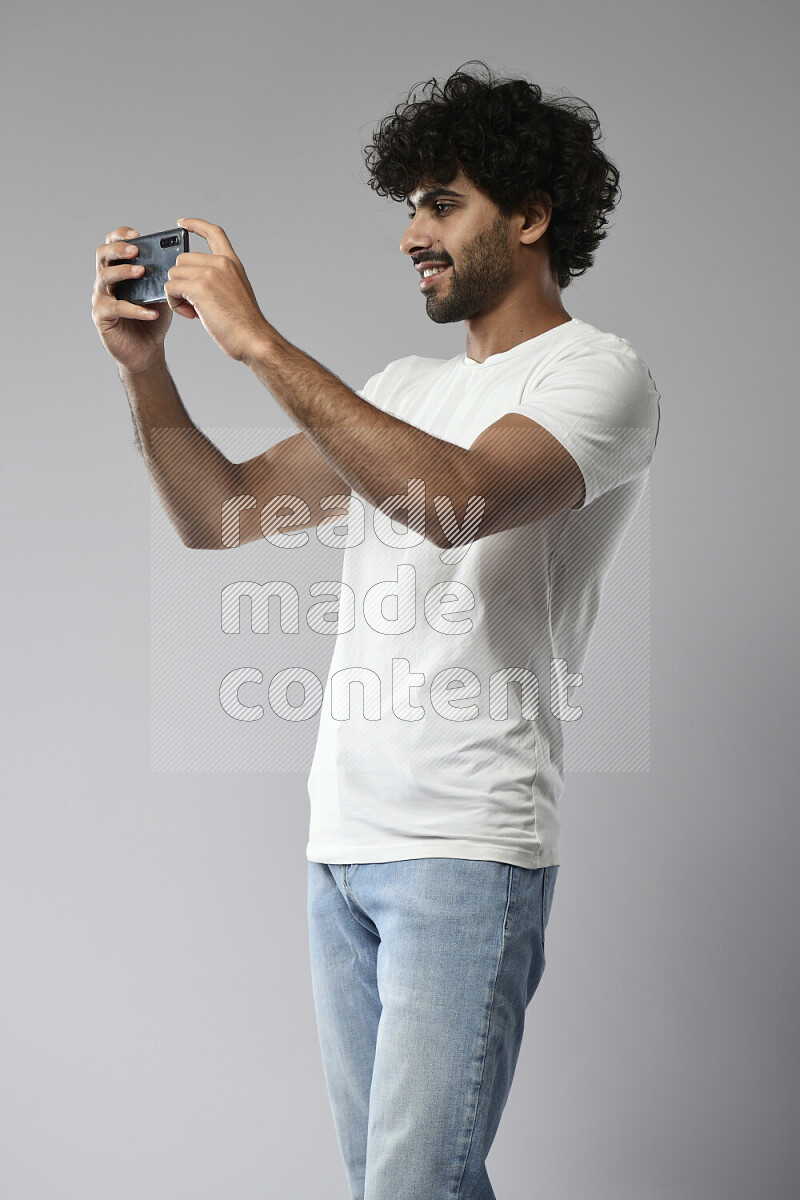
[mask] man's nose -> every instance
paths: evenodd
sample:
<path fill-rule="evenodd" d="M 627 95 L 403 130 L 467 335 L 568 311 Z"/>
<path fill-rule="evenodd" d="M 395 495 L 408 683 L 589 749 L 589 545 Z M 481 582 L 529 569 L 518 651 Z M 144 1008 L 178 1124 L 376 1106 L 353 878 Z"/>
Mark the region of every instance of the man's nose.
<path fill-rule="evenodd" d="M 416 250 L 429 249 L 433 244 L 433 238 L 425 229 L 422 223 L 415 214 L 411 219 L 401 240 L 400 248 L 403 253 L 410 254 Z"/>

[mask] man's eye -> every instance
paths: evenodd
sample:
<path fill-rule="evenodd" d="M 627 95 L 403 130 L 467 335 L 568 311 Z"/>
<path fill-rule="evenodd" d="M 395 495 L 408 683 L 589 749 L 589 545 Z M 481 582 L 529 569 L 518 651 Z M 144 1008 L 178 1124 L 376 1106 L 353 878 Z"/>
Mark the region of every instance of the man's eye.
<path fill-rule="evenodd" d="M 443 202 L 435 202 L 432 207 L 437 210 L 448 210 L 455 207 L 451 204 Z M 406 216 L 409 221 L 413 220 L 416 214 L 414 211 L 407 211 Z"/>

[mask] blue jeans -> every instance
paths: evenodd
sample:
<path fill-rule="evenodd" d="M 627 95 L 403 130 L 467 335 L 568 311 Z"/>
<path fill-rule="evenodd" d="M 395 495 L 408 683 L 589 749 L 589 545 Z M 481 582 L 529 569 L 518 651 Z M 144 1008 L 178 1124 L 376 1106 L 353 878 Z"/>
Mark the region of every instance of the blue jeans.
<path fill-rule="evenodd" d="M 508 1096 L 522 1039 L 525 1012 L 545 969 L 544 943 L 558 866 L 529 869 L 498 862 L 447 858 L 419 858 L 393 862 L 343 865 L 308 862 L 308 915 L 311 976 L 323 1067 L 337 1136 L 353 1200 L 495 1200 L 485 1164 Z"/>

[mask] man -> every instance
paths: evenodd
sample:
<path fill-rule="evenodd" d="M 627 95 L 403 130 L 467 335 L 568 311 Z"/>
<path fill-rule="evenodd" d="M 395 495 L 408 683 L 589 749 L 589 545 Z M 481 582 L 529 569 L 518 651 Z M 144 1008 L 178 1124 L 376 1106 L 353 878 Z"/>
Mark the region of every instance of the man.
<path fill-rule="evenodd" d="M 494 1195 L 484 1164 L 511 1086 L 527 1007 L 545 968 L 544 940 L 559 862 L 558 800 L 564 784 L 562 721 L 576 716 L 569 703 L 594 625 L 603 580 L 646 483 L 658 430 L 660 393 L 631 344 L 566 313 L 560 291 L 589 267 L 619 193 L 617 170 L 596 145 L 597 117 L 590 107 L 544 98 L 536 84 L 459 71 L 421 100 L 413 96 L 382 122 L 365 154 L 374 190 L 410 205 L 401 249 L 418 273 L 428 315 L 436 322 L 466 322 L 466 353 L 448 361 L 411 356 L 389 364 L 357 393 L 279 334 L 260 310 L 242 264 L 221 228 L 196 218 L 179 223 L 207 240 L 211 254 L 180 254 L 157 313 L 114 299 L 113 284 L 137 274 L 134 249 L 121 266 L 109 265 L 136 230 L 120 226 L 98 247 L 93 317 L 106 348 L 118 361 L 145 461 L 165 508 L 187 547 L 218 548 L 254 540 L 271 528 L 328 523 L 332 507 L 362 506 L 367 537 L 345 550 L 338 630 L 309 781 L 308 910 L 311 972 L 324 1070 L 352 1196 L 369 1200 L 483 1200 Z M 226 354 L 248 366 L 299 426 L 297 434 L 243 464 L 230 462 L 194 427 L 167 370 L 162 344 L 173 313 L 197 318 Z M 297 496 L 293 521 L 280 506 Z"/>

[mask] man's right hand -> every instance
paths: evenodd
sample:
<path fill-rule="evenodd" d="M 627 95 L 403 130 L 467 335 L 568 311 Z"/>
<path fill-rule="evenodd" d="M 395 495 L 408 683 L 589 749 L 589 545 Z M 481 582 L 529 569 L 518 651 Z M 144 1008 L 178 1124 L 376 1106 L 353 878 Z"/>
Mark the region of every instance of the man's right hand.
<path fill-rule="evenodd" d="M 119 243 L 140 236 L 137 231 L 128 227 L 118 227 L 106 236 L 105 243 L 97 248 L 96 261 L 96 273 L 92 303 L 92 317 L 101 339 L 107 351 L 125 370 L 133 374 L 144 371 L 163 359 L 163 343 L 172 319 L 172 309 L 167 301 L 145 306 L 114 298 L 113 285 L 121 280 L 140 277 L 143 269 L 136 266 L 137 246 L 127 248 Z M 114 266 L 108 265 L 110 261 L 119 258 L 130 260 Z"/>

